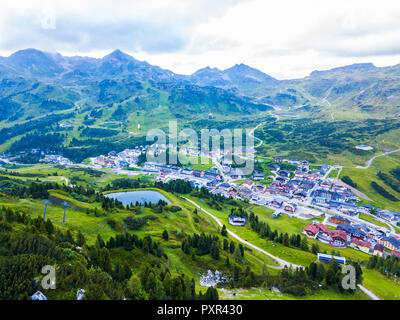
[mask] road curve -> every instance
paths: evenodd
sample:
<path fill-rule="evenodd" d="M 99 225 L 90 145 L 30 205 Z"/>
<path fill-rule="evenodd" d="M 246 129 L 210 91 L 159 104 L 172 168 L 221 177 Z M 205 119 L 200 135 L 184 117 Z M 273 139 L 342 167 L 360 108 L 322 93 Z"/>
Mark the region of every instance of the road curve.
<path fill-rule="evenodd" d="M 259 138 L 254 136 L 254 134 L 255 130 L 256 130 L 260 127 L 266 123 L 264 122 L 262 122 L 252 129 L 251 130 L 249 133 L 249 136 L 253 137 L 253 139 L 257 139 L 259 141 L 257 145 L 254 147 L 256 148 L 260 147 L 263 143 L 263 142 L 264 141 Z"/>
<path fill-rule="evenodd" d="M 280 268 L 284 268 L 286 266 L 290 268 L 295 268 L 299 267 L 304 268 L 301 266 L 295 265 L 275 256 L 264 250 L 256 246 L 241 238 L 233 232 L 228 229 L 227 230 L 228 234 L 240 242 L 251 248 L 252 248 L 260 252 L 276 261 L 280 266 Z M 223 225 L 219 219 L 209 212 L 203 208 L 201 210 L 203 211 L 217 222 L 218 225 L 222 228 Z M 198 208 L 200 208 L 200 206 L 193 201 L 187 198 L 183 197 L 186 200 Z"/>
<path fill-rule="evenodd" d="M 396 150 L 391 151 L 380 154 L 373 157 L 366 162 L 366 166 L 357 166 L 354 168 L 360 169 L 364 169 L 364 170 L 369 168 L 374 160 L 379 157 L 386 156 L 393 153 L 398 152 L 400 151 L 400 149 L 396 149 Z"/>

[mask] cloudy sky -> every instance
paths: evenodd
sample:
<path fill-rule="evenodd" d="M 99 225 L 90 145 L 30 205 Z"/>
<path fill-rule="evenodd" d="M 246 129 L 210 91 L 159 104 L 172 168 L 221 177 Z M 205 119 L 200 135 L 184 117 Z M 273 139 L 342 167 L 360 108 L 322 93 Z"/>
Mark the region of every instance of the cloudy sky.
<path fill-rule="evenodd" d="M 141 60 L 167 68 L 177 73 L 189 74 L 200 68 L 207 66 L 223 69 L 238 63 L 245 63 L 280 79 L 303 77 L 314 71 L 359 62 L 372 62 L 378 66 L 394 65 L 400 63 L 400 1 L 396 0 L 314 0 L 129 0 L 124 1 L 52 0 L 1 0 L 0 5 L 0 55 L 7 56 L 16 50 L 32 48 L 69 55 L 82 55 L 100 57 L 118 48 Z"/>

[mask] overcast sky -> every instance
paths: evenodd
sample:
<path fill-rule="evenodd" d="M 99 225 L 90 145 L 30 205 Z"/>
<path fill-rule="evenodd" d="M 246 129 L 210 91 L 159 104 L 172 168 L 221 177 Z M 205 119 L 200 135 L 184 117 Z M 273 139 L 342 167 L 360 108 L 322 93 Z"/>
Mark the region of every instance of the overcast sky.
<path fill-rule="evenodd" d="M 245 63 L 280 79 L 304 77 L 312 71 L 361 62 L 372 62 L 378 66 L 394 65 L 400 63 L 400 0 L 394 0 L 273 0 L 129 0 L 124 1 L 50 0 L 1 0 L 0 5 L 0 55 L 7 56 L 16 50 L 32 48 L 69 55 L 83 55 L 101 57 L 117 48 L 138 58 L 171 70 L 177 73 L 190 74 L 200 68 L 207 66 L 224 69 L 238 63 Z"/>

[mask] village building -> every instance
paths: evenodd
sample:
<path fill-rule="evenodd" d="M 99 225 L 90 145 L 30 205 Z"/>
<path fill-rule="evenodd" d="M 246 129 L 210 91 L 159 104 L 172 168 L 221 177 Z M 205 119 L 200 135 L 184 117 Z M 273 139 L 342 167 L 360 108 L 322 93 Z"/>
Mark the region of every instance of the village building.
<path fill-rule="evenodd" d="M 277 208 L 281 208 L 283 204 L 283 200 L 275 198 L 276 199 L 273 199 L 270 203 L 271 206 L 273 206 Z"/>
<path fill-rule="evenodd" d="M 329 254 L 318 253 L 317 257 L 319 262 L 329 263 L 330 261 L 330 260 L 334 259 L 340 264 L 346 264 L 346 258 L 338 256 L 328 255 Z"/>
<path fill-rule="evenodd" d="M 279 176 L 286 178 L 289 178 L 290 176 L 290 172 L 287 170 L 283 170 L 279 171 Z"/>
<path fill-rule="evenodd" d="M 270 171 L 274 172 L 278 172 L 280 170 L 280 166 L 276 164 L 273 164 L 269 166 Z"/>
<path fill-rule="evenodd" d="M 332 239 L 329 244 L 334 247 L 342 248 L 346 247 L 347 237 L 347 233 L 341 230 L 332 230 L 331 233 L 331 237 Z"/>
<path fill-rule="evenodd" d="M 346 224 L 350 225 L 351 224 L 350 220 L 347 219 L 340 216 L 333 216 L 328 220 L 332 223 L 337 224 Z"/>
<path fill-rule="evenodd" d="M 297 209 L 297 204 L 295 203 L 288 203 L 284 206 L 284 210 L 287 212 L 291 213 L 295 213 Z"/>
<path fill-rule="evenodd" d="M 247 188 L 251 190 L 254 185 L 255 185 L 254 181 L 250 180 L 247 180 L 240 186 L 243 187 Z"/>
<path fill-rule="evenodd" d="M 371 248 L 371 243 L 367 241 L 363 241 L 356 238 L 352 238 L 349 246 L 355 249 L 362 251 L 366 253 L 369 253 Z"/>
<path fill-rule="evenodd" d="M 373 255 L 380 256 L 378 257 L 383 257 L 384 253 L 384 247 L 383 245 L 378 243 L 379 244 L 376 244 L 373 251 Z"/>
<path fill-rule="evenodd" d="M 397 239 L 393 237 L 383 237 L 380 239 L 378 239 L 378 244 L 381 244 L 386 248 L 390 250 L 399 250 L 400 248 L 400 240 Z"/>
<path fill-rule="evenodd" d="M 229 224 L 233 225 L 234 226 L 245 226 L 246 222 L 247 221 L 245 217 L 231 216 L 229 216 Z"/>
<path fill-rule="evenodd" d="M 252 179 L 256 181 L 263 180 L 264 180 L 264 174 L 254 174 L 252 178 L 254 178 Z"/>
<path fill-rule="evenodd" d="M 320 229 L 318 225 L 319 224 L 313 223 L 304 228 L 303 233 L 307 235 L 310 238 L 316 238 L 318 233 L 320 230 Z"/>

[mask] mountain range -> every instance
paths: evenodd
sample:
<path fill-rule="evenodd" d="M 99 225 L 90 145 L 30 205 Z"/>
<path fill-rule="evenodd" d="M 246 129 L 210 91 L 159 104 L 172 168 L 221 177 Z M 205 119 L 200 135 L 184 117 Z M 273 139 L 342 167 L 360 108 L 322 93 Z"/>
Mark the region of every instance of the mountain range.
<path fill-rule="evenodd" d="M 55 115 L 62 121 L 64 115 L 80 127 L 103 127 L 111 122 L 121 123 L 117 130 L 135 133 L 140 124 L 141 128 L 162 127 L 169 119 L 181 119 L 183 123 L 196 121 L 208 126 L 210 118 L 219 121 L 256 120 L 273 112 L 284 116 L 328 120 L 346 120 L 399 117 L 400 113 L 400 65 L 388 67 L 377 67 L 370 63 L 356 64 L 323 71 L 315 71 L 305 78 L 289 80 L 279 80 L 245 64 L 238 64 L 225 70 L 207 67 L 199 70 L 191 75 L 181 75 L 137 59 L 117 49 L 103 58 L 96 58 L 76 56 L 69 57 L 56 53 L 49 53 L 34 49 L 26 49 L 14 53 L 7 57 L 0 57 L 0 125 L 4 130 L 3 135 L 14 135 L 16 125 Z M 75 137 L 79 137 L 79 133 L 75 131 Z"/>

